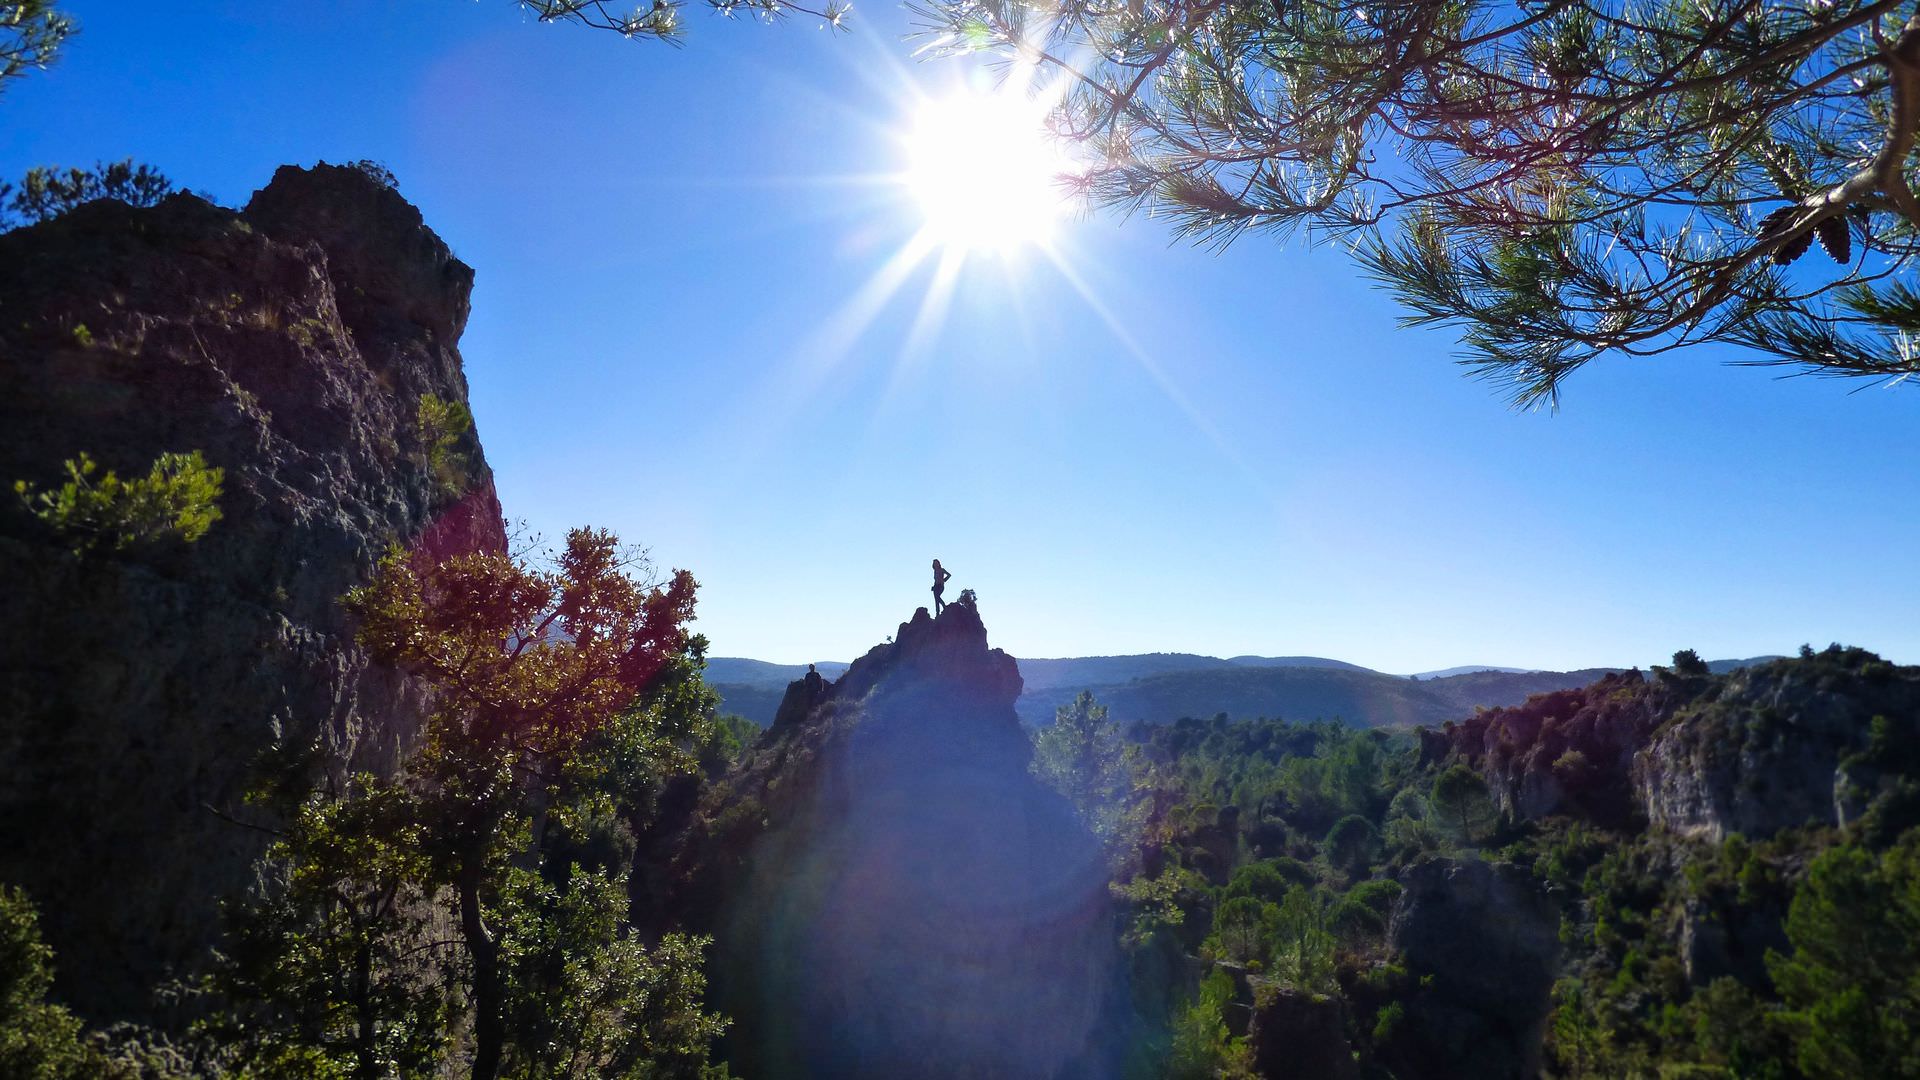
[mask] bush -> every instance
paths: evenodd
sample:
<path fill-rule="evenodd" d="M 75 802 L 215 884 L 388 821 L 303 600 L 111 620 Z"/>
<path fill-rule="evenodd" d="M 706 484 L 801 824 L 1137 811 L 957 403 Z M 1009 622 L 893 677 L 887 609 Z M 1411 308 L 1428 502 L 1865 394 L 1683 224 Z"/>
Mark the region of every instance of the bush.
<path fill-rule="evenodd" d="M 1398 882 L 1387 879 L 1375 879 L 1355 885 L 1345 896 L 1348 900 L 1361 904 L 1384 916 L 1403 893 L 1404 889 Z"/>
<path fill-rule="evenodd" d="M 0 184 L 0 196 L 6 199 L 0 207 L 0 229 L 46 221 L 94 200 L 113 199 L 135 206 L 154 206 L 177 189 L 169 179 L 146 164 L 137 165 L 130 159 L 112 163 L 97 163 L 93 169 L 70 168 L 66 169 L 34 168 L 23 177 L 18 188 Z"/>
<path fill-rule="evenodd" d="M 109 1074 L 109 1061 L 84 1038 L 80 1021 L 62 1007 L 44 1000 L 53 980 L 53 953 L 41 938 L 35 909 L 23 891 L 0 885 L 0 1076 L 50 1080 L 87 1080 Z"/>
<path fill-rule="evenodd" d="M 445 401 L 430 393 L 420 396 L 416 413 L 416 420 L 428 467 L 442 496 L 450 500 L 458 498 L 465 490 L 468 482 L 468 461 L 458 446 L 473 428 L 471 411 L 462 403 Z"/>
<path fill-rule="evenodd" d="M 1371 862 L 1377 842 L 1377 832 L 1368 820 L 1358 815 L 1349 815 L 1338 820 L 1329 831 L 1324 842 L 1327 861 L 1332 865 L 1353 874 L 1361 873 Z"/>
<path fill-rule="evenodd" d="M 397 179 L 394 173 L 383 163 L 370 159 L 361 159 L 350 163 L 349 167 L 361 173 L 379 185 L 390 190 L 397 189 Z"/>
<path fill-rule="evenodd" d="M 207 465 L 199 450 L 186 454 L 162 453 L 145 477 L 127 481 L 110 470 L 97 477 L 98 465 L 85 452 L 63 464 L 68 478 L 57 490 L 40 491 L 22 479 L 13 487 L 27 509 L 82 554 L 105 546 L 115 550 L 172 539 L 188 543 L 197 542 L 222 515 L 217 503 L 222 491 L 225 470 Z"/>
<path fill-rule="evenodd" d="M 1235 870 L 1223 894 L 1223 898 L 1253 897 L 1266 902 L 1279 903 L 1293 887 L 1313 883 L 1314 875 L 1306 865 L 1290 857 L 1280 857 L 1244 865 Z"/>

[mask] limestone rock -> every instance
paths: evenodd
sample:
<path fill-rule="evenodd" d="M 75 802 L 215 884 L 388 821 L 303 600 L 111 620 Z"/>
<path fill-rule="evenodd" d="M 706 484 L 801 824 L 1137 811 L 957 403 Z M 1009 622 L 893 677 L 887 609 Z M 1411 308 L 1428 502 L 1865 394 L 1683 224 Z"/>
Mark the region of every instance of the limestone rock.
<path fill-rule="evenodd" d="M 1719 840 L 1734 832 L 1758 840 L 1786 828 L 1814 824 L 1843 825 L 1872 787 L 1866 775 L 1848 776 L 1848 758 L 1867 747 L 1874 717 L 1886 717 L 1909 726 L 1920 713 L 1920 668 L 1895 667 L 1862 650 L 1833 649 L 1803 660 L 1777 661 L 1737 672 L 1659 731 L 1635 758 L 1634 775 L 1648 821 L 1677 833 Z"/>

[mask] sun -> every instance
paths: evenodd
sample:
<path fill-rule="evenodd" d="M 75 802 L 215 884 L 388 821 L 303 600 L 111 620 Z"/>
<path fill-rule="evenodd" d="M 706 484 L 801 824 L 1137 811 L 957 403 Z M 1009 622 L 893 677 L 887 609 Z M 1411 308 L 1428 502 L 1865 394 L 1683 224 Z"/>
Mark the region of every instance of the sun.
<path fill-rule="evenodd" d="M 1018 95 L 961 92 L 926 102 L 917 113 L 906 141 L 907 157 L 906 184 L 920 206 L 931 239 L 945 248 L 1010 252 L 1032 246 L 1045 246 L 1068 203 L 1060 178 L 1069 171 L 1068 161 L 1044 127 L 1045 105 Z"/>

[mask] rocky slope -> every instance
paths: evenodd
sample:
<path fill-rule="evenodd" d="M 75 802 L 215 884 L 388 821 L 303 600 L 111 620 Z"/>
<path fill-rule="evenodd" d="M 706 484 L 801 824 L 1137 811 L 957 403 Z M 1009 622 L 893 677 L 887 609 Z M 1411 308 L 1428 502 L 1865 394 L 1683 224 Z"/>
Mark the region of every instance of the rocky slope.
<path fill-rule="evenodd" d="M 388 768 L 418 720 L 419 694 L 394 673 L 373 668 L 354 646 L 337 599 L 395 542 L 443 554 L 505 544 L 490 472 L 470 431 L 461 437 L 454 486 L 434 474 L 416 417 L 422 394 L 464 403 L 467 393 L 458 350 L 473 275 L 396 192 L 353 168 L 284 168 L 237 213 L 182 194 L 146 210 L 104 201 L 0 238 L 0 482 L 55 483 L 64 460 L 84 451 L 121 474 L 142 473 L 160 452 L 198 450 L 226 473 L 221 519 L 200 542 L 79 557 L 9 497 L 0 513 L 0 809 L 0 876 L 36 896 L 64 978 L 61 997 L 98 1018 L 147 1015 L 156 983 L 192 970 L 217 931 L 217 897 L 243 887 L 267 838 L 243 798 L 255 760 L 271 746 L 309 751 L 329 770 Z"/>
<path fill-rule="evenodd" d="M 1490 710 L 1422 735 L 1430 761 L 1455 753 L 1484 772 L 1505 812 L 1522 821 L 1569 813 L 1612 828 L 1645 828 L 1718 841 L 1733 832 L 1759 839 L 1796 826 L 1842 826 L 1859 817 L 1892 778 L 1876 765 L 1876 717 L 1885 742 L 1920 725 L 1920 668 L 1897 667 L 1862 649 L 1836 647 L 1800 658 L 1770 661 L 1723 675 L 1682 675 L 1661 669 L 1651 680 L 1633 672 L 1608 676 L 1586 687 L 1537 696 L 1520 706 Z"/>
<path fill-rule="evenodd" d="M 716 934 L 715 1003 L 737 1020 L 728 1060 L 746 1076 L 1114 1076 L 1124 998 L 1114 942 L 1113 910 L 1100 849 L 1063 800 L 1030 777 L 1028 740 L 1012 707 L 1023 685 L 1014 660 L 990 646 L 974 606 L 955 602 L 935 620 L 923 610 L 834 681 L 812 674 L 789 687 L 774 726 L 703 806 L 692 858 L 705 880 L 689 906 L 715 912 L 708 923 Z"/>

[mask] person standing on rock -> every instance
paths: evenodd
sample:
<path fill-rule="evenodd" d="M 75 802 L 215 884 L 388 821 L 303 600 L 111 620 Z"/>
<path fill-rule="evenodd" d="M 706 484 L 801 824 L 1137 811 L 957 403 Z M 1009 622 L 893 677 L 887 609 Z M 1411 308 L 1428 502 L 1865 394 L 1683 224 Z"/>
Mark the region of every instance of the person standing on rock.
<path fill-rule="evenodd" d="M 938 617 L 944 607 L 943 592 L 946 582 L 953 576 L 942 567 L 940 562 L 936 557 L 932 562 L 932 568 L 934 576 L 932 589 L 934 600 L 934 615 Z"/>

